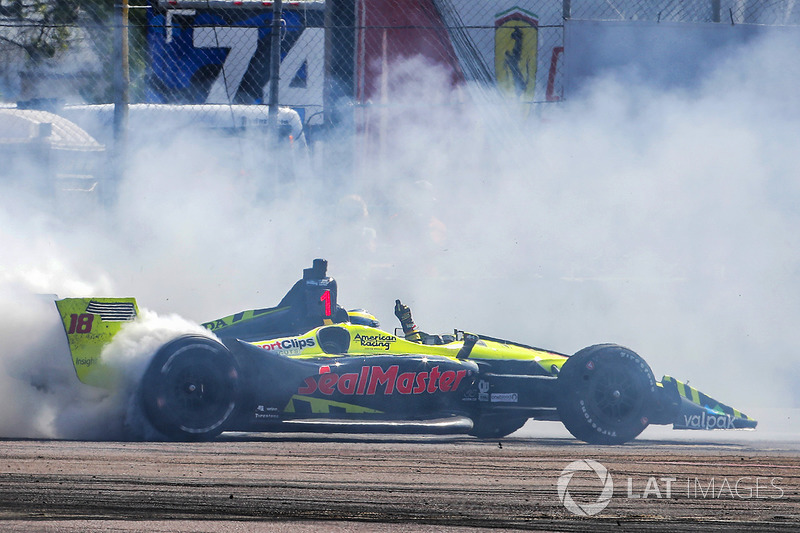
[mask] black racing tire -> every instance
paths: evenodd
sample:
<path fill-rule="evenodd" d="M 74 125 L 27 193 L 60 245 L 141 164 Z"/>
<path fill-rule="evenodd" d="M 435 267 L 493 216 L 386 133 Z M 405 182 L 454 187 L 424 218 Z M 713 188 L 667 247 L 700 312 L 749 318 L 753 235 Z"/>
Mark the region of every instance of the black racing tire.
<path fill-rule="evenodd" d="M 140 397 L 145 417 L 158 430 L 171 439 L 195 441 L 209 440 L 220 434 L 236 411 L 240 390 L 239 368 L 234 358 L 225 346 L 213 339 L 199 335 L 185 335 L 166 344 L 158 350 L 145 372 L 140 385 Z"/>
<path fill-rule="evenodd" d="M 527 418 L 508 417 L 498 416 L 483 416 L 473 420 L 473 427 L 468 434 L 483 439 L 491 439 L 504 437 L 518 430 L 527 422 Z"/>
<path fill-rule="evenodd" d="M 613 445 L 628 442 L 640 434 L 649 425 L 649 412 L 654 404 L 656 392 L 656 381 L 648 364 L 634 352 L 627 348 L 612 344 L 603 344 L 589 347 L 579 351 L 565 362 L 558 375 L 557 409 L 562 422 L 572 435 L 578 439 L 591 444 Z"/>

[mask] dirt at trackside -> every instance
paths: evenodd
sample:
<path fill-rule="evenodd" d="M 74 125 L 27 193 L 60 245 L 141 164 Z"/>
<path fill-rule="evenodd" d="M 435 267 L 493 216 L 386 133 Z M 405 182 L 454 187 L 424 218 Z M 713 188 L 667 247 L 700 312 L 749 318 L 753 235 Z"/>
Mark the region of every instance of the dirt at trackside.
<path fill-rule="evenodd" d="M 70 531 L 102 530 L 205 531 L 267 530 L 272 531 L 388 531 L 401 522 L 408 531 L 497 528 L 502 530 L 603 531 L 692 531 L 794 531 L 800 521 L 800 453 L 790 447 L 729 443 L 716 444 L 639 441 L 616 447 L 587 446 L 570 439 L 507 438 L 500 441 L 480 441 L 465 437 L 387 437 L 315 436 L 316 435 L 237 436 L 208 443 L 140 443 L 40 441 L 0 441 L 0 529 Z M 571 462 L 584 459 L 594 459 L 610 473 L 614 487 L 606 506 L 595 516 L 575 516 L 562 502 L 556 486 L 560 476 Z M 595 472 L 580 469 L 568 481 L 567 492 L 574 502 L 590 506 L 600 500 L 604 484 Z"/>

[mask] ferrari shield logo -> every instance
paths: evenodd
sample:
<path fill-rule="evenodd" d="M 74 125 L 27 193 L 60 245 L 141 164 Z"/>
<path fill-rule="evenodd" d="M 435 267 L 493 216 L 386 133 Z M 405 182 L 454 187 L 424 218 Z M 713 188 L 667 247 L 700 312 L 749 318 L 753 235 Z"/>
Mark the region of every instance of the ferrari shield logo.
<path fill-rule="evenodd" d="M 537 68 L 538 34 L 538 15 L 517 7 L 495 14 L 495 69 L 498 87 L 505 93 L 517 99 L 525 101 L 532 101 L 534 97 Z"/>

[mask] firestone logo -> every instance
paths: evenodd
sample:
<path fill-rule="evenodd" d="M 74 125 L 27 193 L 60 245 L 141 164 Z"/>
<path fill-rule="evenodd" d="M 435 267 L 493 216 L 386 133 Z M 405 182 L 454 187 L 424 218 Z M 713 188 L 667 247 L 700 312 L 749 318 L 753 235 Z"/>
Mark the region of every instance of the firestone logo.
<path fill-rule="evenodd" d="M 613 481 L 611 476 L 607 469 L 601 464 L 596 461 L 588 459 L 574 461 L 565 467 L 558 479 L 557 486 L 559 498 L 565 508 L 574 514 L 580 516 L 592 516 L 602 511 L 609 503 L 613 494 Z M 579 503 L 574 500 L 570 494 L 569 490 L 569 486 L 574 474 L 579 471 L 594 471 L 598 476 L 603 486 L 602 490 L 595 503 Z"/>

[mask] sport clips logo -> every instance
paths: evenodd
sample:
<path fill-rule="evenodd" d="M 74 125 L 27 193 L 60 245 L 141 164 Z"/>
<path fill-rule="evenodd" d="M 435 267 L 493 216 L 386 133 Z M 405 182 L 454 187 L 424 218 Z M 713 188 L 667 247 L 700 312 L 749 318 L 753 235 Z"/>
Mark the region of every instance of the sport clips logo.
<path fill-rule="evenodd" d="M 670 476 L 650 477 L 645 481 L 627 477 L 626 491 L 624 497 L 631 500 L 648 499 L 738 499 L 742 500 L 771 499 L 780 499 L 784 497 L 784 491 L 781 485 L 782 477 L 751 476 L 734 477 L 690 477 L 682 478 Z M 605 466 L 598 462 L 590 459 L 581 459 L 570 463 L 562 471 L 557 481 L 557 491 L 559 499 L 567 510 L 578 516 L 592 516 L 599 513 L 608 506 L 614 495 L 614 484 L 611 474 Z M 576 495 L 581 497 L 573 497 L 570 491 L 571 485 Z"/>

